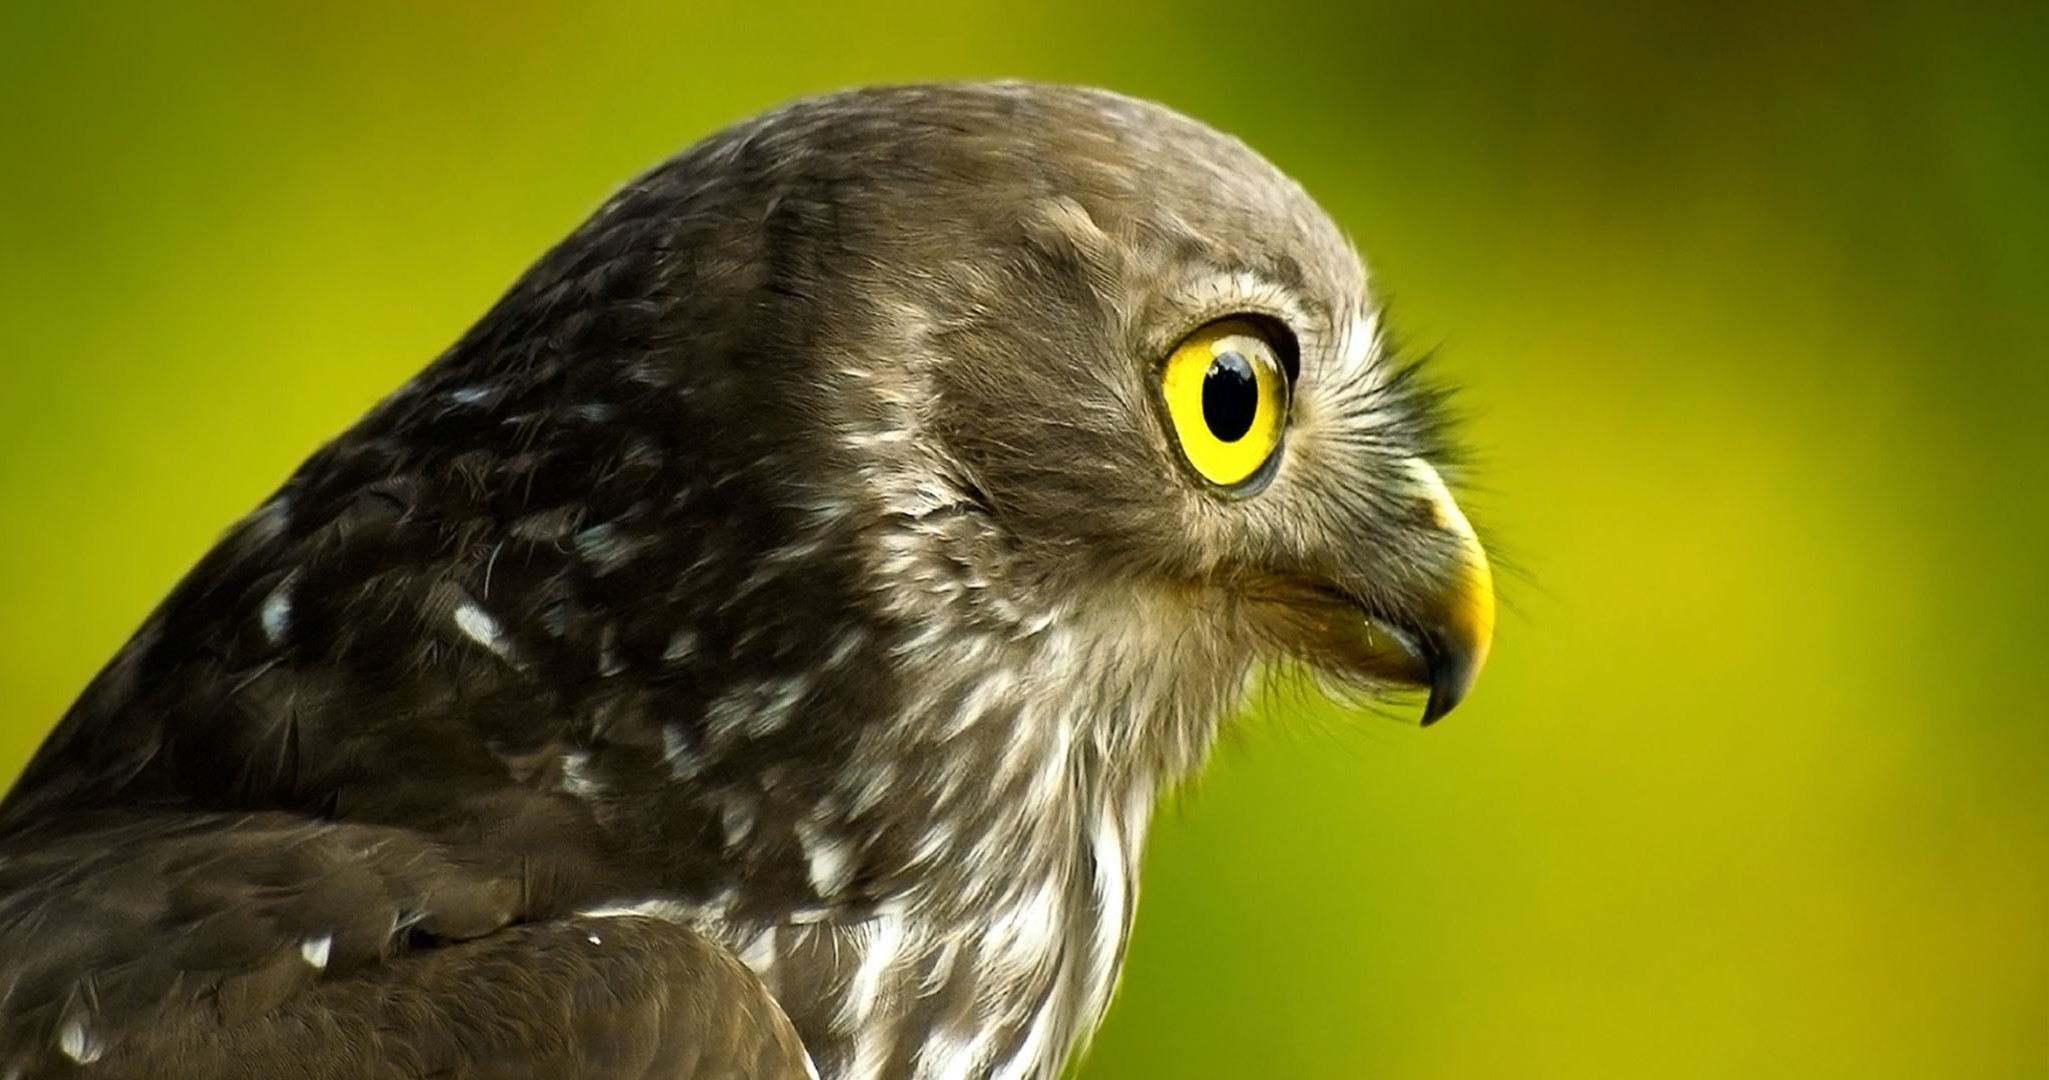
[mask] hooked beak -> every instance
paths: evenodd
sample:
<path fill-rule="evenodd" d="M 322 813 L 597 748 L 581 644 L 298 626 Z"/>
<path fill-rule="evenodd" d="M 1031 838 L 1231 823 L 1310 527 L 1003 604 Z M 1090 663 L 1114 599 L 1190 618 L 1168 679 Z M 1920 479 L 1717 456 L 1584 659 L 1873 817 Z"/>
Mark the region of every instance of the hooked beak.
<path fill-rule="evenodd" d="M 1491 568 L 1479 539 L 1436 470 L 1417 457 L 1406 462 L 1426 527 L 1438 534 L 1433 545 L 1442 555 L 1398 586 L 1340 583 L 1337 589 L 1353 611 L 1336 652 L 1340 665 L 1375 683 L 1428 691 L 1421 722 L 1426 727 L 1450 712 L 1468 695 L 1487 659 L 1494 631 L 1495 605 Z"/>
<path fill-rule="evenodd" d="M 1437 592 L 1424 602 L 1421 635 L 1430 676 L 1429 697 L 1420 723 L 1426 727 L 1451 711 L 1467 696 L 1484 666 L 1491 648 L 1495 619 L 1495 602 L 1491 567 L 1477 535 L 1435 469 L 1420 459 L 1410 458 L 1411 473 L 1425 492 L 1436 525 L 1458 541 L 1458 558 Z"/>

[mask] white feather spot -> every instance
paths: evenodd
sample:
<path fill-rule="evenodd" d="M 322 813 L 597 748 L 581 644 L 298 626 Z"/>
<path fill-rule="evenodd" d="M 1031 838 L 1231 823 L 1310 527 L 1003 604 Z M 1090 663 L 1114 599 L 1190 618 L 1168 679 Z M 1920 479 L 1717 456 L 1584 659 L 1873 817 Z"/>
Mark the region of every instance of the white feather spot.
<path fill-rule="evenodd" d="M 854 867 L 852 847 L 842 839 L 828 836 L 816 822 L 806 818 L 796 822 L 794 831 L 807 860 L 808 876 L 815 891 L 822 899 L 838 895 L 850 881 Z"/>
<path fill-rule="evenodd" d="M 627 533 L 611 523 L 601 523 L 579 532 L 573 539 L 575 550 L 592 568 L 596 576 L 602 577 L 618 569 L 638 555 L 645 545 L 644 540 Z"/>
<path fill-rule="evenodd" d="M 251 515 L 247 524 L 247 537 L 252 542 L 259 543 L 271 541 L 279 537 L 290 523 L 291 503 L 289 496 L 280 495 L 264 505 Z"/>
<path fill-rule="evenodd" d="M 305 963 L 317 970 L 324 970 L 329 963 L 333 942 L 333 934 L 307 935 L 301 939 L 299 950 L 300 956 Z"/>
<path fill-rule="evenodd" d="M 696 654 L 700 638 L 694 630 L 686 628 L 676 631 L 670 638 L 661 657 L 664 661 L 671 664 L 678 664 L 688 660 Z"/>
<path fill-rule="evenodd" d="M 855 780 L 849 808 L 850 814 L 860 816 L 879 806 L 895 791 L 898 780 L 898 767 L 895 761 L 883 757 L 861 772 Z"/>
<path fill-rule="evenodd" d="M 510 658 L 510 647 L 497 621 L 473 601 L 465 601 L 456 607 L 453 617 L 458 628 L 471 639 L 502 658 Z"/>
<path fill-rule="evenodd" d="M 664 749 L 662 760 L 667 767 L 673 780 L 686 781 L 696 777 L 703 766 L 702 755 L 698 752 L 688 731 L 679 724 L 665 725 L 663 733 Z"/>
<path fill-rule="evenodd" d="M 987 1027 L 976 1033 L 963 1032 L 949 1025 L 934 1032 L 927 1038 L 918 1055 L 916 1076 L 933 1080 L 967 1080 L 982 1075 L 986 1048 Z"/>
<path fill-rule="evenodd" d="M 589 753 L 582 751 L 573 751 L 563 755 L 560 761 L 561 775 L 558 787 L 566 793 L 585 800 L 590 800 L 602 795 L 602 786 L 589 771 Z"/>
<path fill-rule="evenodd" d="M 854 628 L 844 632 L 837 638 L 831 651 L 825 659 L 824 667 L 828 669 L 836 668 L 848 661 L 865 642 L 867 635 L 861 628 Z"/>
<path fill-rule="evenodd" d="M 880 916 L 867 921 L 856 930 L 860 936 L 855 949 L 861 960 L 836 1011 L 835 1024 L 840 1030 L 860 1032 L 880 1010 L 883 1003 L 883 979 L 900 961 L 906 935 L 905 920 L 899 916 Z M 888 1025 L 874 1025 L 884 1029 Z"/>
<path fill-rule="evenodd" d="M 1063 716 L 1052 724 L 1053 746 L 1039 758 L 1039 766 L 1028 795 L 1031 807 L 1040 808 L 1050 806 L 1063 790 L 1073 764 L 1070 760 L 1073 738 L 1070 721 Z M 1029 755 L 1018 753 L 1020 759 L 1029 759 Z"/>
<path fill-rule="evenodd" d="M 744 793 L 735 792 L 728 795 L 720 802 L 719 817 L 726 848 L 731 849 L 739 847 L 750 835 L 756 820 L 757 808 L 752 798 Z"/>
<path fill-rule="evenodd" d="M 794 926 L 808 926 L 826 922 L 839 913 L 839 908 L 823 905 L 802 905 L 785 910 L 782 917 L 786 924 Z"/>
<path fill-rule="evenodd" d="M 1030 973 L 1046 969 L 1055 959 L 1060 936 L 1060 903 L 1055 882 L 1049 878 L 1028 895 L 1018 899 L 995 916 L 989 927 L 990 960 L 1010 977 L 1022 977 Z"/>
<path fill-rule="evenodd" d="M 776 549 L 768 554 L 767 558 L 779 563 L 788 564 L 804 563 L 826 548 L 826 540 L 822 534 Z"/>
<path fill-rule="evenodd" d="M 609 677 L 625 671 L 625 666 L 618 656 L 616 647 L 617 625 L 609 622 L 600 627 L 597 663 L 599 676 Z"/>
<path fill-rule="evenodd" d="M 1370 308 L 1361 308 L 1354 311 L 1342 330 L 1339 354 L 1342 358 L 1342 369 L 1357 376 L 1373 366 L 1378 358 L 1380 346 L 1378 311 Z"/>
<path fill-rule="evenodd" d="M 660 467 L 665 459 L 664 454 L 654 442 L 644 438 L 636 438 L 629 443 L 621 455 L 621 459 L 628 464 L 650 467 Z"/>
<path fill-rule="evenodd" d="M 956 838 L 955 828 L 951 820 L 941 819 L 929 825 L 911 854 L 911 862 L 921 864 L 932 862 L 950 850 Z"/>
<path fill-rule="evenodd" d="M 614 903 L 577 912 L 579 917 L 604 918 L 645 917 L 680 924 L 688 924 L 695 920 L 697 909 L 692 905 L 669 899 L 651 899 L 639 901 Z"/>
<path fill-rule="evenodd" d="M 1010 695 L 1017 678 L 1010 670 L 998 667 L 992 670 L 977 682 L 964 698 L 946 732 L 949 737 L 967 731 L 991 709 L 1003 701 Z M 1023 733 L 1027 725 L 1018 724 L 1016 730 Z"/>
<path fill-rule="evenodd" d="M 104 1045 L 94 1036 L 83 1020 L 74 1019 L 62 1024 L 58 1038 L 59 1048 L 64 1055 L 78 1065 L 90 1065 L 100 1059 L 105 1049 Z"/>
<path fill-rule="evenodd" d="M 1123 835 L 1127 872 L 1135 871 L 1137 858 L 1146 837 L 1154 805 L 1152 780 L 1149 775 L 1141 774 L 1131 793 L 1127 794 L 1123 807 L 1124 814 Z"/>
<path fill-rule="evenodd" d="M 287 575 L 266 597 L 259 608 L 259 624 L 267 640 L 274 645 L 282 644 L 289 632 L 293 607 L 292 588 L 298 575 L 296 570 Z"/>
<path fill-rule="evenodd" d="M 1091 854 L 1094 865 L 1093 884 L 1095 911 L 1084 989 L 1087 1014 L 1100 1017 L 1114 988 L 1121 965 L 1123 944 L 1130 924 L 1130 887 L 1131 859 L 1114 810 L 1105 806 L 1097 815 L 1091 831 Z"/>
<path fill-rule="evenodd" d="M 737 695 L 729 694 L 715 700 L 707 707 L 705 715 L 706 727 L 715 738 L 723 738 L 742 728 L 749 718 L 745 701 Z"/>
<path fill-rule="evenodd" d="M 1050 995 L 1044 1005 L 1034 1014 L 1025 1039 L 1020 1043 L 1003 1065 L 991 1073 L 991 1080 L 1025 1080 L 1038 1072 L 1049 1050 L 1053 1030 L 1058 1021 L 1053 1011 L 1059 999 Z"/>
<path fill-rule="evenodd" d="M 775 967 L 778 958 L 774 940 L 775 928 L 769 927 L 758 931 L 736 954 L 738 958 L 759 976 L 766 979 Z"/>
<path fill-rule="evenodd" d="M 732 592 L 720 607 L 729 608 L 737 601 L 742 600 L 775 580 L 778 575 L 775 564 L 765 561 L 750 573 Z"/>
<path fill-rule="evenodd" d="M 919 978 L 918 993 L 920 997 L 929 997 L 937 993 L 950 979 L 960 952 L 960 939 L 956 936 L 946 936 L 941 938 L 925 960 L 925 967 Z"/>

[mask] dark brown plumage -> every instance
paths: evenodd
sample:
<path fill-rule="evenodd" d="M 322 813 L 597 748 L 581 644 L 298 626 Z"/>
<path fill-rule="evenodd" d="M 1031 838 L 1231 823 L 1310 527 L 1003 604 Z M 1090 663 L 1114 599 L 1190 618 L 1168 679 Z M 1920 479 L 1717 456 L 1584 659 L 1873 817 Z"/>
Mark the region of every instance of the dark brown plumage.
<path fill-rule="evenodd" d="M 1429 687 L 1433 718 L 1462 696 L 1484 655 L 1492 614 L 1484 557 L 1433 466 L 1446 452 L 1432 396 L 1385 355 L 1363 273 L 1345 241 L 1297 188 L 1239 144 L 1164 110 L 1097 91 L 1006 85 L 877 89 L 799 103 L 718 134 L 630 185 L 535 267 L 447 354 L 307 463 L 194 570 L 71 710 L 0 810 L 0 1075 L 593 1077 L 975 1075 L 1051 1076 L 1102 1014 L 1123 954 L 1146 820 L 1161 788 L 1195 769 L 1259 663 L 1292 656 L 1354 683 Z M 1193 354 L 1200 396 L 1177 397 L 1171 369 Z M 1260 468 L 1219 480 L 1213 460 Z"/>

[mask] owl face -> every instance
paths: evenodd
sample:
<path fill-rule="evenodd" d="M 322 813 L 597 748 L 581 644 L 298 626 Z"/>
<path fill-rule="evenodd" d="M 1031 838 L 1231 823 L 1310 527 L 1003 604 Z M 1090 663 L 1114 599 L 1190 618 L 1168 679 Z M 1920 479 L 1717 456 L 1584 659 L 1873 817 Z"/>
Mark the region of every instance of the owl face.
<path fill-rule="evenodd" d="M 1433 721 L 1462 697 L 1486 654 L 1494 616 L 1487 558 L 1438 472 L 1449 451 L 1439 395 L 1390 352 L 1362 264 L 1340 232 L 1299 187 L 1237 141 L 1138 102 L 1085 95 L 993 107 L 991 125 L 1030 137 L 998 142 L 955 130 L 931 133 L 923 154 L 953 167 L 877 178 L 928 211 L 899 222 L 899 240 L 861 275 L 887 300 L 879 334 L 907 402 L 898 419 L 925 451 L 907 487 L 956 491 L 986 526 L 973 550 L 958 556 L 972 577 L 1026 605 L 1058 596 L 1073 610 L 1136 606 L 1177 635 L 1205 635 L 1204 663 L 1296 658 L 1368 688 L 1428 688 Z M 1010 156 L 1017 142 L 1057 148 L 1029 161 Z"/>

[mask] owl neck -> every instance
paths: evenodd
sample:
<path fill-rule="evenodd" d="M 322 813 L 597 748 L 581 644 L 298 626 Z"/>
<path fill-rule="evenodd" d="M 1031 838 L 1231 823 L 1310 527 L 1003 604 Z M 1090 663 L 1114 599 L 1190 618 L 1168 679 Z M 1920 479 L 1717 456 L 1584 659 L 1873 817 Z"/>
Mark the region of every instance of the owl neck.
<path fill-rule="evenodd" d="M 876 722 L 840 772 L 838 802 L 855 822 L 877 799 L 894 808 L 887 827 L 854 840 L 824 824 L 796 833 L 813 880 L 838 875 L 849 842 L 893 884 L 871 904 L 767 919 L 736 913 L 708 920 L 706 928 L 756 969 L 791 1015 L 824 1076 L 1052 1076 L 1101 1020 L 1117 980 L 1136 907 L 1138 872 L 1149 819 L 1162 789 L 1198 764 L 1244 675 L 1211 656 L 1186 655 L 1129 627 L 1153 624 L 1150 612 L 1109 610 L 1086 614 L 1038 611 L 1008 625 L 960 622 L 898 654 L 926 658 L 906 671 L 902 712 Z"/>
<path fill-rule="evenodd" d="M 1008 777 L 972 768 L 956 799 L 942 799 L 922 824 L 920 872 L 904 889 L 868 911 L 831 916 L 816 922 L 715 920 L 703 927 L 755 969 L 794 1020 L 823 1077 L 1056 1076 L 1075 1044 L 1092 1032 L 1110 1000 L 1132 922 L 1141 850 L 1158 789 L 1150 780 L 1128 774 L 1113 785 L 1092 747 L 1070 735 L 1079 718 L 1055 713 L 1042 718 L 1048 729 L 1008 751 L 1031 758 Z M 970 807 L 969 793 L 988 799 L 992 774 L 1000 811 Z"/>

